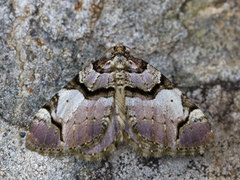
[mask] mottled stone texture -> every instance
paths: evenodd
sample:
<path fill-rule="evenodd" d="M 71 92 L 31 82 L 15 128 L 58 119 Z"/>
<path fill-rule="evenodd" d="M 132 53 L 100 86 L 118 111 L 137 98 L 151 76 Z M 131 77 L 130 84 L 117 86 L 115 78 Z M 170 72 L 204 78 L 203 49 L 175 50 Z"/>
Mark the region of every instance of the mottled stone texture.
<path fill-rule="evenodd" d="M 201 178 L 218 179 L 237 179 L 240 175 L 240 70 L 240 4 L 238 0 L 201 0 L 133 1 L 89 1 L 65 0 L 61 1 L 15 0 L 10 1 L 2 0 L 0 4 L 0 101 L 0 179 L 29 179 L 33 178 L 52 179 L 170 179 L 197 179 Z M 132 48 L 138 54 L 142 54 L 141 58 L 151 63 L 160 70 L 191 97 L 203 110 L 211 120 L 216 139 L 216 146 L 202 156 L 172 157 L 167 156 L 156 159 L 144 159 L 126 146 L 122 146 L 106 161 L 95 163 L 86 163 L 72 156 L 56 157 L 43 156 L 25 149 L 24 142 L 24 132 L 35 112 L 62 87 L 85 65 L 100 55 L 102 51 L 120 42 Z"/>

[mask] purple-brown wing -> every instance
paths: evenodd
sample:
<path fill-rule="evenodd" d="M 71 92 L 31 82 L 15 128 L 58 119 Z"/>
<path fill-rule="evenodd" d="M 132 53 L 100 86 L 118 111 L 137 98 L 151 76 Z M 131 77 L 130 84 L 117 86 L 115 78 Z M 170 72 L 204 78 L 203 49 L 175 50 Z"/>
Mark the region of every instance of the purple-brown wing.
<path fill-rule="evenodd" d="M 137 88 L 146 92 L 148 92 L 152 90 L 156 85 L 156 84 L 160 83 L 161 75 L 161 73 L 152 66 L 148 64 L 145 70 L 144 69 L 141 73 L 132 71 L 126 72 L 126 85 L 129 87 L 133 88 Z"/>
<path fill-rule="evenodd" d="M 136 74 L 141 81 L 137 81 L 138 83 L 131 83 L 126 89 L 126 112 L 127 116 L 126 121 L 125 131 L 132 144 L 139 148 L 144 154 L 158 156 L 162 154 L 186 154 L 201 153 L 206 149 L 210 147 L 214 142 L 213 134 L 210 125 L 208 121 L 202 112 L 190 99 L 183 95 L 179 89 L 175 88 L 171 82 L 157 70 L 153 70 L 152 66 L 149 65 L 146 67 L 151 69 L 151 71 L 146 69 L 143 73 Z M 144 72 L 156 72 L 147 74 Z M 147 87 L 148 82 L 150 82 L 150 86 Z M 156 81 L 157 78 L 160 82 Z"/>
<path fill-rule="evenodd" d="M 115 148 L 115 142 L 117 142 L 120 140 L 121 136 L 121 130 L 120 125 L 116 118 L 116 116 L 112 116 L 111 122 L 108 127 L 102 139 L 97 143 L 93 146 L 89 146 L 88 148 L 84 149 L 81 150 L 79 156 L 84 158 L 88 160 L 97 159 L 101 159 L 103 156 L 107 156 L 109 152 L 112 152 Z"/>
<path fill-rule="evenodd" d="M 101 148 L 107 151 L 111 149 L 110 147 L 116 138 L 114 137 L 116 129 L 112 129 L 113 99 L 111 91 L 109 91 L 91 94 L 83 84 L 79 83 L 79 77 L 76 77 L 63 89 L 58 92 L 45 106 L 38 111 L 30 125 L 29 132 L 27 136 L 26 144 L 28 148 L 44 153 L 57 152 L 67 152 L 80 153 L 94 155 L 98 154 L 100 151 L 89 152 L 91 148 L 95 148 L 96 144 L 105 140 L 107 143 L 100 144 Z M 113 138 L 108 141 L 107 136 Z"/>
<path fill-rule="evenodd" d="M 89 89 L 87 90 L 93 91 L 104 88 L 105 89 L 107 89 L 111 87 L 114 87 L 114 72 L 99 72 L 95 70 L 93 64 L 89 64 L 83 71 L 80 71 L 79 75 L 79 79 L 80 83 L 82 83 Z M 98 60 L 97 62 L 99 62 Z"/>

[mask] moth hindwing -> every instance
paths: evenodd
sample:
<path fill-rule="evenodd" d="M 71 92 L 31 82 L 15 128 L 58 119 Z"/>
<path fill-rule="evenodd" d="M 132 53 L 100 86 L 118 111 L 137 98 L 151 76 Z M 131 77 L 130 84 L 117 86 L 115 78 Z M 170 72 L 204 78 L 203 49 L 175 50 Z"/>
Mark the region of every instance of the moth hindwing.
<path fill-rule="evenodd" d="M 115 149 L 115 144 L 122 140 L 126 140 L 145 155 L 150 156 L 159 156 L 163 154 L 189 154 L 202 153 L 213 145 L 214 139 L 210 124 L 200 109 L 165 77 L 161 72 L 146 62 L 131 55 L 125 46 L 121 45 L 115 45 L 105 56 L 86 67 L 71 81 L 37 112 L 30 126 L 26 142 L 27 147 L 33 150 L 44 153 L 74 153 L 79 155 L 86 159 L 96 158 L 100 158 Z"/>

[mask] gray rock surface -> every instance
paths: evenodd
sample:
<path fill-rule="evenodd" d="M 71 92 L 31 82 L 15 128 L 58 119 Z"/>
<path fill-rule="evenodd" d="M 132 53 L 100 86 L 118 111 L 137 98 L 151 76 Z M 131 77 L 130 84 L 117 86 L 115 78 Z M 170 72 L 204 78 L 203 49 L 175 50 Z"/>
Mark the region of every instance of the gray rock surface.
<path fill-rule="evenodd" d="M 236 0 L 189 0 L 164 0 L 159 1 L 149 0 L 132 1 L 74 0 L 51 1 L 31 0 L 0 0 L 0 130 L 0 179 L 240 179 L 240 35 L 240 2 Z M 135 55 L 147 61 L 155 66 L 192 98 L 195 103 L 199 105 L 209 118 L 215 133 L 216 146 L 201 156 L 190 156 L 176 157 L 164 156 L 160 158 L 143 158 L 131 148 L 123 144 L 106 160 L 99 162 L 86 162 L 73 156 L 43 156 L 25 148 L 25 133 L 35 112 L 76 74 L 80 70 L 88 63 L 100 57 L 105 50 L 119 42 L 132 48 Z"/>

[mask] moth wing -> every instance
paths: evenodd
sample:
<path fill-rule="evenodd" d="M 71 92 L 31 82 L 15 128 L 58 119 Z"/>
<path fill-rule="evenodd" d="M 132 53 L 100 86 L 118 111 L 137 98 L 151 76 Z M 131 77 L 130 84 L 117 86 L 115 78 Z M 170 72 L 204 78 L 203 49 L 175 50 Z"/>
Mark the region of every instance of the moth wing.
<path fill-rule="evenodd" d="M 95 85 L 85 84 L 91 80 L 90 76 L 95 77 L 93 68 L 90 72 L 85 69 L 91 67 L 91 64 L 82 71 L 71 81 L 37 112 L 30 125 L 29 131 L 27 136 L 26 145 L 28 148 L 42 153 L 59 152 L 72 152 L 81 153 L 81 151 L 87 152 L 90 147 L 94 148 L 104 136 L 107 142 L 105 133 L 109 134 L 110 132 L 113 107 L 113 98 L 110 90 L 92 92 L 93 90 L 98 90 L 102 88 L 101 83 L 96 83 L 99 79 L 105 82 L 112 82 L 104 79 L 111 79 L 111 74 L 108 78 L 105 73 L 102 78 L 102 74 L 98 75 L 98 78 L 93 81 Z M 89 81 L 85 81 L 86 77 L 90 79 Z M 103 143 L 102 148 L 107 149 Z M 85 76 L 83 72 L 83 71 L 85 71 Z M 94 89 L 90 88 L 94 86 Z"/>
<path fill-rule="evenodd" d="M 140 76 L 133 79 L 138 79 L 137 83 L 132 83 L 126 87 L 126 114 L 127 114 L 125 131 L 131 143 L 143 152 L 144 154 L 158 156 L 162 154 L 188 154 L 201 153 L 213 145 L 214 139 L 210 124 L 200 109 L 188 98 L 168 80 L 168 79 L 152 66 L 148 64 L 143 72 L 133 75 L 135 76 Z M 129 81 L 133 82 L 130 77 Z"/>
<path fill-rule="evenodd" d="M 119 141 L 121 137 L 121 132 L 120 125 L 118 121 L 114 120 L 114 116 L 112 116 L 112 120 L 103 136 L 104 137 L 100 140 L 93 146 L 89 146 L 88 148 L 84 149 L 83 149 L 79 152 L 79 156 L 84 158 L 85 159 L 89 160 L 96 159 L 100 159 L 104 156 L 107 156 L 110 151 L 111 153 L 114 149 L 115 151 L 115 142 Z"/>
<path fill-rule="evenodd" d="M 49 112 L 45 108 L 41 108 L 36 114 L 30 125 L 29 132 L 28 130 L 26 141 L 26 147 L 32 150 L 39 151 L 45 150 L 54 151 L 60 151 L 61 147 L 60 135 L 60 131 L 59 128 L 51 123 L 51 116 Z"/>

